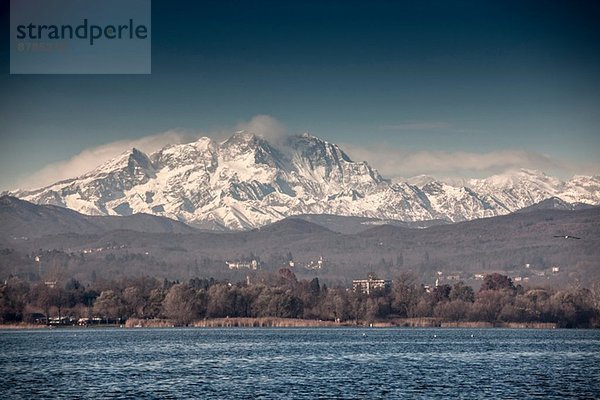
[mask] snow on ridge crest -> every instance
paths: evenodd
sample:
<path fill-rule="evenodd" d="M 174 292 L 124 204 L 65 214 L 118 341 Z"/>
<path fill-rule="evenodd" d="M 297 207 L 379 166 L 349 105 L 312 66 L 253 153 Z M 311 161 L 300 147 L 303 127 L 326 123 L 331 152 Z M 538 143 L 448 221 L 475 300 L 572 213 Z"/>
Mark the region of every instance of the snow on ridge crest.
<path fill-rule="evenodd" d="M 230 229 L 246 229 L 258 227 L 296 214 L 332 214 L 412 221 L 435 219 L 458 221 L 505 214 L 551 197 L 557 197 L 570 203 L 581 202 L 600 205 L 600 177 L 577 176 L 566 182 L 533 170 L 520 170 L 483 179 L 472 179 L 461 184 L 444 183 L 429 177 L 416 177 L 411 183 L 403 182 L 394 183 L 384 178 L 366 162 L 354 162 L 339 146 L 306 133 L 296 136 L 288 136 L 274 143 L 247 131 L 239 131 L 220 143 L 206 136 L 192 143 L 169 145 L 149 155 L 135 149 L 131 149 L 84 175 L 37 190 L 14 192 L 16 196 L 35 203 L 65 206 L 87 214 L 108 215 L 125 215 L 141 212 L 173 218 L 201 227 L 224 227 Z"/>

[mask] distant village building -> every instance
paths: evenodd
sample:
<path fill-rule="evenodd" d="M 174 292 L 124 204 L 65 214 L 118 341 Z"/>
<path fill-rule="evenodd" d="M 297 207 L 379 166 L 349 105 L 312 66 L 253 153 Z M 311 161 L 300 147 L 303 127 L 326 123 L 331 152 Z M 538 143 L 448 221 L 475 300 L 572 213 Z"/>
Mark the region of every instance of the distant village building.
<path fill-rule="evenodd" d="M 353 280 L 353 292 L 360 292 L 364 294 L 369 294 L 375 290 L 383 290 L 392 285 L 390 280 L 378 279 L 374 274 L 370 274 L 367 279 Z"/>
<path fill-rule="evenodd" d="M 475 274 L 474 277 L 475 280 L 483 280 L 484 278 L 484 274 Z"/>
<path fill-rule="evenodd" d="M 49 325 L 74 325 L 75 321 L 72 317 L 64 316 L 60 317 L 50 317 L 49 321 Z"/>
<path fill-rule="evenodd" d="M 257 260 L 253 260 L 249 262 L 243 262 L 239 261 L 231 262 L 227 261 L 226 264 L 227 264 L 229 269 L 231 270 L 248 269 L 253 270 L 257 270 L 259 265 L 258 261 Z"/>
<path fill-rule="evenodd" d="M 314 261 L 315 260 L 312 260 L 306 265 L 305 266 L 306 269 L 311 270 L 319 270 L 323 268 L 324 264 L 324 260 L 322 256 L 320 256 L 318 260 Z"/>
<path fill-rule="evenodd" d="M 557 274 L 560 272 L 560 267 L 556 266 L 554 267 L 552 267 L 552 273 Z"/>

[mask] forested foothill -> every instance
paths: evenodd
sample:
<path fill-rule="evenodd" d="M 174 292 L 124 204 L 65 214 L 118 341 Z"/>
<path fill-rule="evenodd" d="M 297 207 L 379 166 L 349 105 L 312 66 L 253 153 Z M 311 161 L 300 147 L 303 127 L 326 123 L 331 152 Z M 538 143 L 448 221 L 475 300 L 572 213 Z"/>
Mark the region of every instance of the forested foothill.
<path fill-rule="evenodd" d="M 372 272 L 385 279 L 391 279 L 403 272 L 412 271 L 419 282 L 432 286 L 440 273 L 478 288 L 484 274 L 499 272 L 508 275 L 517 283 L 563 287 L 600 279 L 600 271 L 597 267 L 600 259 L 600 208 L 572 211 L 544 210 L 437 226 L 422 229 L 385 225 L 381 226 L 365 225 L 360 232 L 341 233 L 302 219 L 290 218 L 251 231 L 229 232 L 199 231 L 175 221 L 165 221 L 166 227 L 148 216 L 138 215 L 127 218 L 83 216 L 59 207 L 45 207 L 19 202 L 14 207 L 0 208 L 0 280 L 16 275 L 29 282 L 44 281 L 66 281 L 73 278 L 87 285 L 96 281 L 148 276 L 186 282 L 198 276 L 213 277 L 218 280 L 236 282 L 245 278 L 246 270 L 228 269 L 228 263 L 250 263 L 255 259 L 260 270 L 274 273 L 294 261 L 293 271 L 299 279 L 309 280 L 315 277 L 331 286 L 350 286 L 352 282 Z M 313 268 L 320 259 L 324 261 L 317 271 Z"/>

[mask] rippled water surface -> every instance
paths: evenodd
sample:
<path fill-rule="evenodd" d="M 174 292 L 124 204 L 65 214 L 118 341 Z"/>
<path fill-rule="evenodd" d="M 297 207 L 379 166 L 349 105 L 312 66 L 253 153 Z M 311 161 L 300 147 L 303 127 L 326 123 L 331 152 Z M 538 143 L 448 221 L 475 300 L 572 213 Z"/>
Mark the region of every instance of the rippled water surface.
<path fill-rule="evenodd" d="M 29 331 L 0 331 L 0 398 L 220 398 L 416 398 L 600 398 L 600 331 L 582 330 L 426 329 L 233 329 L 76 329 Z"/>

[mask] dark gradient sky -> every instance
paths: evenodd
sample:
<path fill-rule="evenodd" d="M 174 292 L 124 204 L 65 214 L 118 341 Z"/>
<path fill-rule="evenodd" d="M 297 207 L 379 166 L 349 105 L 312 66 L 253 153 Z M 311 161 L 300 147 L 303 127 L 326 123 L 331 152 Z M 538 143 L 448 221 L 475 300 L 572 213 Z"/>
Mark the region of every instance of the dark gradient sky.
<path fill-rule="evenodd" d="M 259 113 L 276 117 L 292 132 L 308 131 L 325 139 L 357 146 L 385 145 L 405 152 L 432 151 L 481 153 L 514 150 L 546 154 L 559 162 L 596 168 L 600 162 L 600 1 L 465 1 L 363 2 L 336 1 L 270 2 L 200 2 L 152 0 L 152 75 L 9 75 L 8 37 L 8 2 L 2 1 L 3 44 L 0 77 L 0 189 L 7 188 L 48 163 L 66 159 L 85 149 L 124 138 L 137 138 L 175 128 L 206 131 L 229 129 Z"/>

